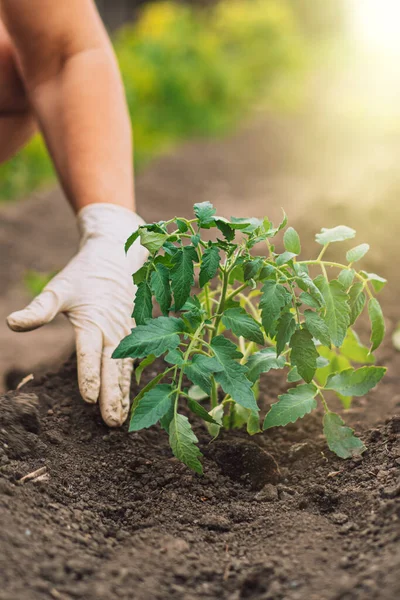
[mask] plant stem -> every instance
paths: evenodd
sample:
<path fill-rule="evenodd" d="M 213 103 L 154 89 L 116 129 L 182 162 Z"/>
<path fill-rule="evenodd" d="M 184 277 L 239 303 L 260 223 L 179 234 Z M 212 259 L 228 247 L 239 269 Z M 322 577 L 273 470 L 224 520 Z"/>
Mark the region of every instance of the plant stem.
<path fill-rule="evenodd" d="M 296 264 L 315 265 L 319 266 L 323 272 L 325 277 L 327 278 L 326 268 L 327 266 L 344 270 L 351 270 L 351 266 L 329 261 L 323 261 L 316 259 L 318 260 L 300 261 Z M 369 297 L 372 298 L 373 296 L 368 284 L 368 281 L 355 271 L 354 274 L 356 278 L 360 280 L 363 284 L 366 291 Z"/>
<path fill-rule="evenodd" d="M 218 394 L 217 385 L 214 376 L 211 376 L 211 409 L 214 409 L 218 404 Z"/>
<path fill-rule="evenodd" d="M 199 336 L 203 328 L 204 323 L 202 322 L 197 329 L 194 335 L 190 337 L 192 338 L 186 351 L 183 360 L 184 364 L 186 363 L 191 353 L 199 338 Z M 179 398 L 181 394 L 181 390 L 184 372 L 184 368 L 181 368 L 180 371 L 176 393 L 174 408 L 174 413 L 176 414 L 178 406 Z"/>
<path fill-rule="evenodd" d="M 236 295 L 248 287 L 248 283 L 245 283 L 240 286 L 232 291 L 226 298 L 226 302 L 230 300 Z"/>
<path fill-rule="evenodd" d="M 312 382 L 318 390 L 318 394 L 321 398 L 323 406 L 325 413 L 326 413 L 330 412 L 329 408 L 322 392 L 322 389 L 315 380 L 312 380 Z"/>
<path fill-rule="evenodd" d="M 211 339 L 217 335 L 220 322 L 223 315 L 224 308 L 226 300 L 227 300 L 226 296 L 229 276 L 229 273 L 227 269 L 223 269 L 223 282 L 221 294 L 219 303 L 217 311 L 217 317 L 215 323 L 215 331 L 211 334 Z"/>

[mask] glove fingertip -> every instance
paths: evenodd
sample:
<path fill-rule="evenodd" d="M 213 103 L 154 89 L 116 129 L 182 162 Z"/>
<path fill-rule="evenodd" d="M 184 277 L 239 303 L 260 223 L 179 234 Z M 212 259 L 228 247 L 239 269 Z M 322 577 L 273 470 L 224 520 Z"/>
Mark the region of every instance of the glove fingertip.
<path fill-rule="evenodd" d="M 31 323 L 28 317 L 26 310 L 22 310 L 20 311 L 16 311 L 12 313 L 6 318 L 6 322 L 9 328 L 14 331 L 19 332 L 25 331 L 31 327 Z"/>
<path fill-rule="evenodd" d="M 100 382 L 95 380 L 79 379 L 79 387 L 80 393 L 84 401 L 90 404 L 96 404 L 98 400 L 99 396 L 100 386 Z"/>

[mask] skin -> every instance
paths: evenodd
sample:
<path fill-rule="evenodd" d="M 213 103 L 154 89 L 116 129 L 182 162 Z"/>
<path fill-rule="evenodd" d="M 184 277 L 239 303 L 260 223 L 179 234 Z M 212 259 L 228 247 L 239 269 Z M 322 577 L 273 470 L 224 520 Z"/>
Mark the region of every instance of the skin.
<path fill-rule="evenodd" d="M 0 162 L 6 160 L 28 141 L 37 128 L 41 130 L 67 198 L 75 212 L 90 204 L 102 202 L 120 205 L 135 211 L 132 160 L 132 139 L 130 122 L 121 78 L 111 44 L 92 0 L 0 0 Z"/>

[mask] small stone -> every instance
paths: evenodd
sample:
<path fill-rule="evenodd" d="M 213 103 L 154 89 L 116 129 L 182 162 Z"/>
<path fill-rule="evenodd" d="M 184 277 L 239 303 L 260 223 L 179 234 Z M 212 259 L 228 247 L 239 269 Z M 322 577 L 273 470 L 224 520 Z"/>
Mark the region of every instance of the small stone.
<path fill-rule="evenodd" d="M 346 535 L 352 531 L 354 531 L 358 529 L 356 523 L 352 522 L 348 522 L 344 524 L 339 531 L 340 534 L 345 535 Z"/>
<path fill-rule="evenodd" d="M 60 445 L 64 442 L 63 441 L 62 435 L 58 431 L 54 430 L 50 430 L 46 432 L 45 436 L 45 440 L 54 445 Z"/>
<path fill-rule="evenodd" d="M 344 556 L 339 560 L 339 567 L 343 569 L 346 569 L 350 567 L 351 566 L 351 562 L 349 558 L 350 557 Z"/>
<path fill-rule="evenodd" d="M 375 442 L 381 439 L 382 435 L 380 430 L 378 429 L 372 429 L 369 435 L 369 438 L 370 442 Z"/>
<path fill-rule="evenodd" d="M 204 528 L 216 531 L 229 531 L 231 528 L 231 524 L 228 518 L 218 514 L 213 514 L 209 515 L 204 515 L 198 522 L 199 525 Z"/>
<path fill-rule="evenodd" d="M 400 496 L 400 482 L 397 483 L 397 484 L 383 488 L 382 492 L 382 496 L 386 498 L 396 498 L 394 497 Z"/>
<path fill-rule="evenodd" d="M 278 491 L 277 487 L 271 484 L 267 484 L 255 495 L 255 499 L 259 502 L 270 502 L 274 501 L 278 499 Z"/>
<path fill-rule="evenodd" d="M 400 416 L 396 415 L 397 416 L 393 416 L 389 423 L 389 426 L 392 433 L 400 433 Z"/>
<path fill-rule="evenodd" d="M 10 485 L 12 484 L 6 480 L 2 479 L 0 479 L 0 494 L 3 494 L 8 496 L 12 496 L 16 493 L 15 492 L 14 486 Z"/>
<path fill-rule="evenodd" d="M 336 524 L 341 525 L 347 522 L 348 520 L 348 516 L 344 513 L 337 512 L 332 514 L 331 517 L 332 522 Z"/>

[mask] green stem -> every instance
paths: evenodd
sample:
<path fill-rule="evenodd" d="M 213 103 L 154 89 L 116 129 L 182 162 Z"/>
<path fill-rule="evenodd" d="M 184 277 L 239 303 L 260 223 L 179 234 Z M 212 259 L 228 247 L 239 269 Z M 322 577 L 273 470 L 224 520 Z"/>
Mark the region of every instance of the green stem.
<path fill-rule="evenodd" d="M 248 287 L 248 283 L 245 283 L 240 286 L 232 291 L 226 298 L 226 302 L 230 300 L 236 295 Z"/>
<path fill-rule="evenodd" d="M 218 391 L 216 382 L 214 376 L 211 376 L 211 409 L 214 409 L 217 405 L 218 407 Z"/>
<path fill-rule="evenodd" d="M 189 357 L 199 338 L 199 336 L 203 328 L 204 323 L 202 322 L 197 329 L 194 335 L 190 337 L 192 338 L 186 351 L 184 355 L 183 361 L 185 365 Z M 176 415 L 178 407 L 179 398 L 181 394 L 182 383 L 183 381 L 184 369 L 181 367 L 176 392 L 174 407 L 174 414 Z"/>
<path fill-rule="evenodd" d="M 312 383 L 315 385 L 318 390 L 318 394 L 321 398 L 323 406 L 325 413 L 329 413 L 330 411 L 327 403 L 322 392 L 322 389 L 315 380 L 312 380 Z"/>
<path fill-rule="evenodd" d="M 317 258 L 318 261 L 320 261 L 325 253 L 329 245 L 329 243 L 325 245 L 322 249 L 318 257 Z"/>
<path fill-rule="evenodd" d="M 224 309 L 225 303 L 227 299 L 226 296 L 228 284 L 229 274 L 228 270 L 224 268 L 223 273 L 223 282 L 221 294 L 219 303 L 217 311 L 217 317 L 215 323 L 215 330 L 212 334 L 211 339 L 217 335 L 220 322 L 222 318 Z"/>
<path fill-rule="evenodd" d="M 344 270 L 352 270 L 349 265 L 343 265 L 343 264 L 330 261 L 323 261 L 316 259 L 318 260 L 300 261 L 296 264 L 315 265 L 319 266 L 323 272 L 325 277 L 327 278 L 326 268 L 327 266 Z M 358 272 L 354 272 L 355 277 L 360 280 L 363 284 L 366 291 L 369 297 L 372 298 L 373 296 L 368 284 L 368 280 L 364 279 Z"/>

